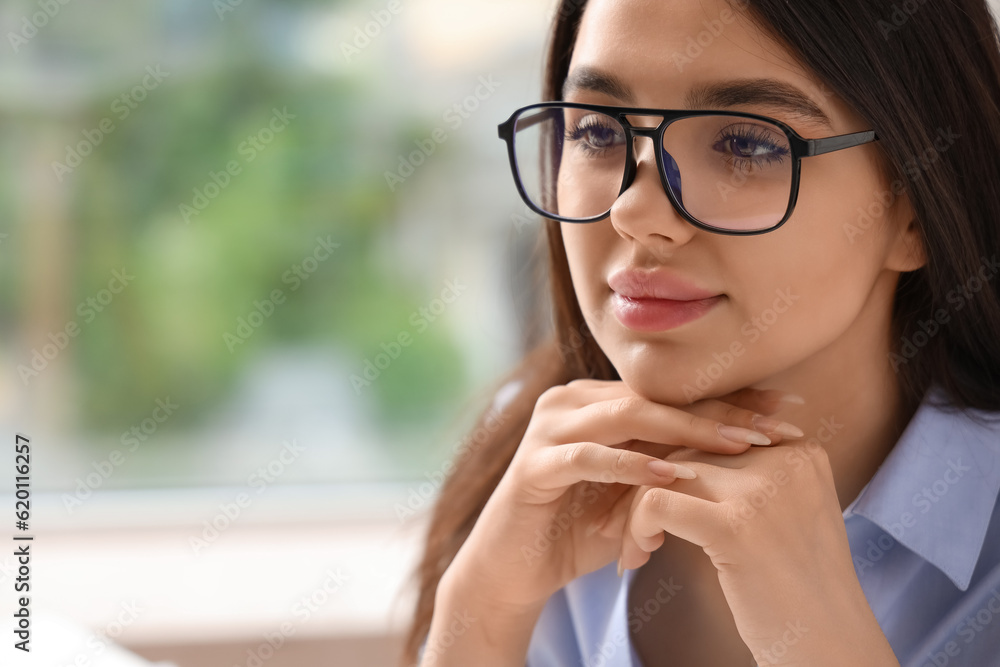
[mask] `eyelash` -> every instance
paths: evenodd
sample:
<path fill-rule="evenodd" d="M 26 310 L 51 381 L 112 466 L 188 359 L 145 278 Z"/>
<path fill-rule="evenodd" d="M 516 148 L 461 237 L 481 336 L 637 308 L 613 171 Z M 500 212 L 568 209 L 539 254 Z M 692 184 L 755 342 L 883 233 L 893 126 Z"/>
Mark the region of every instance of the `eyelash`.
<path fill-rule="evenodd" d="M 593 119 L 593 116 L 589 116 L 579 123 L 566 127 L 564 134 L 564 139 L 572 141 L 579 141 L 584 137 L 586 133 L 594 129 L 604 129 L 618 134 L 617 130 L 610 126 Z M 597 156 L 603 154 L 608 148 L 596 150 L 585 144 L 581 147 L 589 156 Z"/>
<path fill-rule="evenodd" d="M 732 125 L 725 127 L 720 133 L 720 137 L 713 147 L 734 139 L 751 142 L 765 146 L 768 150 L 767 156 L 763 158 L 757 157 L 746 157 L 738 156 L 730 152 L 725 153 L 730 165 L 738 161 L 741 168 L 753 165 L 763 159 L 767 165 L 775 163 L 781 164 L 790 152 L 788 148 L 777 145 L 761 127 L 747 123 L 742 126 L 745 133 L 740 134 L 738 130 L 739 125 Z"/>

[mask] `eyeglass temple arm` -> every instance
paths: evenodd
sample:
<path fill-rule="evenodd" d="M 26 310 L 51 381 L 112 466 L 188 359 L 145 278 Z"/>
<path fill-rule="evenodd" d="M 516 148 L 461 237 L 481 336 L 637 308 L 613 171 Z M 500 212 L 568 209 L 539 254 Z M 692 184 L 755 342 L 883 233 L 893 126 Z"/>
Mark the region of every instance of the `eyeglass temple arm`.
<path fill-rule="evenodd" d="M 874 130 L 861 132 L 841 135 L 819 139 L 808 139 L 804 140 L 804 147 L 803 156 L 812 156 L 819 155 L 868 143 L 878 139 Z"/>

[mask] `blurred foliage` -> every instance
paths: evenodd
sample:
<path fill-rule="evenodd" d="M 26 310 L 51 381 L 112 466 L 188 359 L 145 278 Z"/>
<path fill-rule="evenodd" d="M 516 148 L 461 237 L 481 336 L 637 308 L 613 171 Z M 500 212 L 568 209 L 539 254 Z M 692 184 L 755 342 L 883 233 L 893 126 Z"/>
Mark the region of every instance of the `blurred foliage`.
<path fill-rule="evenodd" d="M 170 395 L 186 406 L 170 428 L 203 420 L 230 394 L 242 368 L 270 345 L 304 343 L 335 346 L 357 361 L 355 372 L 401 331 L 411 330 L 410 314 L 435 296 L 385 273 L 382 238 L 391 234 L 398 203 L 382 174 L 422 131 L 375 130 L 363 78 L 312 73 L 286 63 L 268 25 L 278 13 L 287 18 L 311 3 L 246 3 L 210 31 L 203 23 L 217 20 L 208 2 L 198 12 L 199 24 L 188 27 L 184 12 L 157 2 L 147 16 L 130 3 L 115 2 L 101 8 L 101 14 L 121 5 L 135 23 L 131 34 L 103 50 L 91 32 L 80 47 L 98 61 L 135 61 L 136 73 L 145 65 L 129 52 L 145 38 L 152 42 L 201 38 L 210 48 L 186 47 L 207 57 L 203 69 L 177 69 L 122 122 L 108 112 L 122 88 L 95 95 L 66 122 L 74 138 L 111 115 L 117 127 L 63 184 L 71 189 L 74 305 L 106 287 L 113 269 L 124 268 L 136 278 L 105 312 L 84 327 L 72 346 L 84 428 L 114 432 L 149 415 L 153 399 Z M 430 327 L 370 388 L 383 418 L 398 422 L 418 418 L 454 399 L 462 379 L 461 362 L 447 327 Z M 287 299 L 231 354 L 223 337 L 277 288 Z M 242 170 L 187 224 L 180 210 L 234 159 Z M 276 107 L 296 116 L 250 163 L 238 146 L 267 126 Z M 340 246 L 295 290 L 286 273 L 313 253 L 319 236 Z M 0 180 L 0 215 L 14 215 L 18 196 Z M 3 135 L 13 137 L 31 118 L 11 118 Z M 419 119 L 404 118 L 398 127 L 424 128 Z M 4 303 L 26 297 L 10 293 L 8 280 Z M 2 268 L 4 279 L 17 271 L 16 263 Z"/>

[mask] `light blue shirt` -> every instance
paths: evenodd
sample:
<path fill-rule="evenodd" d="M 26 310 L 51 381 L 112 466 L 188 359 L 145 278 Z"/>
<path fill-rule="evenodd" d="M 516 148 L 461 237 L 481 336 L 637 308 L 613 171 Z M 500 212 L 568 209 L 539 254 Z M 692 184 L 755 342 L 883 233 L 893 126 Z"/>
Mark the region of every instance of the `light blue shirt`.
<path fill-rule="evenodd" d="M 929 404 L 928 398 L 943 398 L 943 392 L 933 386 L 877 472 L 843 513 L 857 575 L 869 604 L 902 667 L 1000 667 L 1000 511 L 996 510 L 1000 483 L 1000 422 L 985 426 L 971 420 L 967 413 L 950 414 Z M 628 592 L 636 570 L 626 570 L 620 579 L 615 562 L 572 581 L 548 600 L 534 629 L 527 655 L 527 667 L 638 667 L 642 665 L 630 640 L 629 625 L 640 610 L 627 610 Z M 655 605 L 668 604 L 675 589 L 668 579 L 646 605 L 646 613 L 655 613 Z M 1000 413 L 980 413 L 996 419 Z"/>

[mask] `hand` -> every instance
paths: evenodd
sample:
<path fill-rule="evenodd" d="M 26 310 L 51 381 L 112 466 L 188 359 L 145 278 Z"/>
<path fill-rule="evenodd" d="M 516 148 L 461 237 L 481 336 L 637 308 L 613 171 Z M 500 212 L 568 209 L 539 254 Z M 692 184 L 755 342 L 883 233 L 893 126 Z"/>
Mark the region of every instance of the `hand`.
<path fill-rule="evenodd" d="M 689 470 L 661 459 L 670 452 L 685 446 L 724 457 L 746 451 L 752 441 L 767 442 L 753 426 L 772 428 L 781 423 L 761 417 L 776 410 L 783 392 L 746 389 L 721 399 L 704 399 L 682 409 L 655 403 L 634 393 L 621 381 L 577 380 L 550 388 L 540 396 L 515 456 L 443 578 L 456 589 L 475 591 L 480 600 L 511 611 L 537 609 L 567 582 L 612 562 L 620 553 L 622 531 L 630 502 L 639 485 L 666 486 Z M 718 427 L 728 425 L 732 439 L 723 436 Z M 770 441 L 781 440 L 776 433 Z"/>
<path fill-rule="evenodd" d="M 737 455 L 722 456 L 686 448 L 672 452 L 665 458 L 695 469 L 698 478 L 677 481 L 668 489 L 646 484 L 634 492 L 623 534 L 621 564 L 629 569 L 639 567 L 665 542 L 665 531 L 702 547 L 718 571 L 719 580 L 741 636 L 761 667 L 781 655 L 782 664 L 837 665 L 894 665 L 896 660 L 868 605 L 854 570 L 842 512 L 826 450 L 815 442 L 790 441 L 774 447 L 754 447 Z"/>

